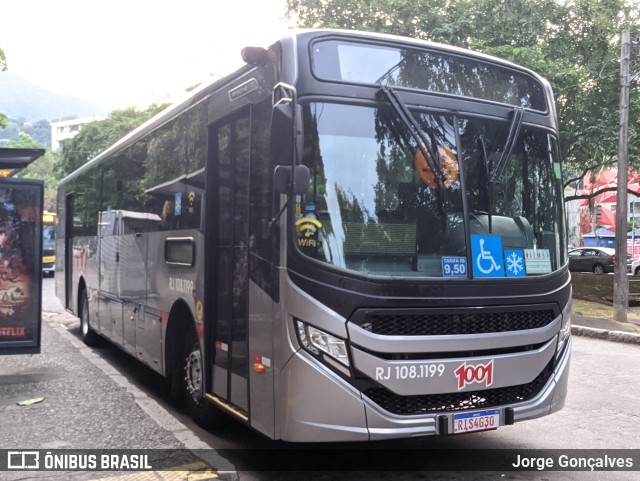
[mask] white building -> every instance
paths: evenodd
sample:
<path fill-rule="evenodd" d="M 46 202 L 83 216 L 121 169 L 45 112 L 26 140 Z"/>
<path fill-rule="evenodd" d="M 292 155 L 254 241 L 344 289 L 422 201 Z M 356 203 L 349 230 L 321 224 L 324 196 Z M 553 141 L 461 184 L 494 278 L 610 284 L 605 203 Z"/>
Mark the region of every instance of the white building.
<path fill-rule="evenodd" d="M 81 130 L 84 125 L 94 121 L 104 120 L 106 117 L 98 117 L 84 118 L 55 122 L 51 122 L 51 146 L 52 150 L 57 150 L 63 146 L 64 141 L 76 135 Z"/>
<path fill-rule="evenodd" d="M 567 227 L 567 245 L 573 247 L 581 246 L 580 239 L 581 239 L 580 232 L 580 200 L 573 200 L 565 203 L 565 207 Z M 565 196 L 570 195 L 574 195 L 575 193 L 574 189 L 565 189 Z"/>

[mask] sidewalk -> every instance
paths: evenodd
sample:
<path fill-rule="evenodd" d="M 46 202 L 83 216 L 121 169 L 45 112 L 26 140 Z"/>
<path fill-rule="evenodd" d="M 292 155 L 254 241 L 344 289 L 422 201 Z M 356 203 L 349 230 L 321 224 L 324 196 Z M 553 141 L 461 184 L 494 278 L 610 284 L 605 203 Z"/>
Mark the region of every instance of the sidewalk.
<path fill-rule="evenodd" d="M 137 387 L 71 332 L 77 329 L 78 319 L 55 307 L 42 313 L 42 353 L 33 355 L 10 355 L 0 357 L 0 450 L 67 450 L 92 449 L 100 452 L 115 448 L 149 455 L 153 466 L 167 466 L 169 470 L 126 473 L 119 471 L 81 471 L 72 469 L 62 472 L 38 471 L 0 471 L 0 480 L 62 479 L 85 481 L 101 479 L 108 481 L 140 480 L 144 481 L 202 479 L 237 479 L 236 474 L 226 470 L 217 472 L 209 467 L 223 464 L 205 464 L 195 452 L 205 452 L 217 462 L 218 457 L 208 444 L 202 440 L 172 414 Z M 30 400 L 37 401 L 30 405 L 21 406 L 17 403 Z"/>

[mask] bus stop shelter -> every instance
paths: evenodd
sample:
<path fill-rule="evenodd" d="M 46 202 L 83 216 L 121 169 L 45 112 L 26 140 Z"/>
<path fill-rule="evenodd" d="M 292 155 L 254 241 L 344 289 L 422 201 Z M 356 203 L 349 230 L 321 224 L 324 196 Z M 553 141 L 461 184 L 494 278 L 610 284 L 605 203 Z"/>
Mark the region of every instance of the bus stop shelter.
<path fill-rule="evenodd" d="M 0 148 L 0 177 L 11 177 L 45 154 L 44 149 L 33 149 L 11 148 Z"/>
<path fill-rule="evenodd" d="M 42 221 L 44 184 L 43 180 L 21 179 L 13 177 L 19 172 L 44 154 L 44 149 L 24 149 L 0 148 L 0 354 L 31 354 L 40 352 L 41 335 L 42 247 Z"/>

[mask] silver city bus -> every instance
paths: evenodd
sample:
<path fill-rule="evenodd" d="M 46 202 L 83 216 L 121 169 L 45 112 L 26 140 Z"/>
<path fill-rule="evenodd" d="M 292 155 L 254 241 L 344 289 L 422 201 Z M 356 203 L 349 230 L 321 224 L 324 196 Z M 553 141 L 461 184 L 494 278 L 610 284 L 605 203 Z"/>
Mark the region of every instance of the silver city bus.
<path fill-rule="evenodd" d="M 59 187 L 56 289 L 65 306 L 80 316 L 82 337 L 90 346 L 105 337 L 170 380 L 173 393 L 183 395 L 194 419 L 208 426 L 223 410 L 270 438 L 292 441 L 352 441 L 480 431 L 546 415 L 561 409 L 565 401 L 571 348 L 570 327 L 571 289 L 567 261 L 557 121 L 551 86 L 533 72 L 487 55 L 411 39 L 358 32 L 301 30 L 265 48 L 243 49 L 244 67 L 205 86 L 153 118 L 64 179 Z"/>

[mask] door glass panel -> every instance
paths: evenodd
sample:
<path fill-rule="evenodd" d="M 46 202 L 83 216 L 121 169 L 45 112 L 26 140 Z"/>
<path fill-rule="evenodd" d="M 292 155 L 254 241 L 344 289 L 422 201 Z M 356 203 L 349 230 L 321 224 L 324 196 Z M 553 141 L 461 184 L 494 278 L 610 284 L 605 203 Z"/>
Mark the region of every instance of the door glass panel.
<path fill-rule="evenodd" d="M 247 321 L 248 317 L 248 237 L 249 202 L 250 121 L 248 113 L 232 120 L 218 128 L 216 133 L 218 172 L 217 200 L 218 242 L 215 248 L 215 258 L 217 265 L 217 310 L 215 336 L 216 350 L 215 365 L 227 371 L 228 383 L 213 382 L 215 386 L 226 386 L 226 393 L 217 393 L 229 401 L 242 407 L 247 407 L 246 388 L 234 383 L 234 375 L 248 379 Z"/>

